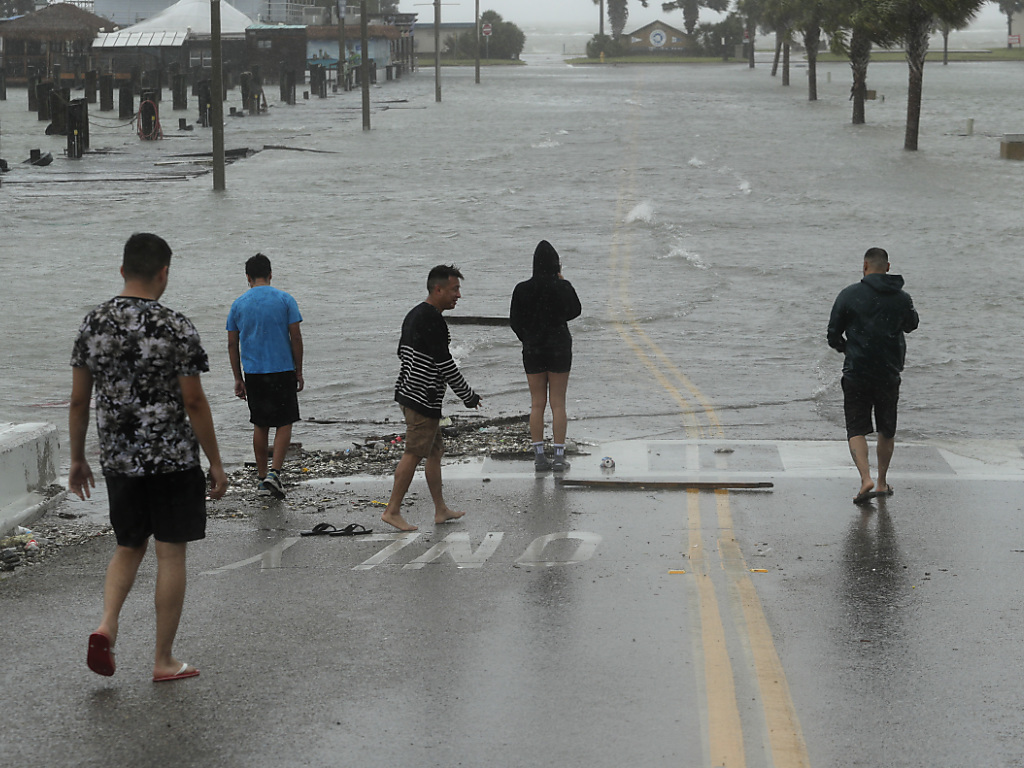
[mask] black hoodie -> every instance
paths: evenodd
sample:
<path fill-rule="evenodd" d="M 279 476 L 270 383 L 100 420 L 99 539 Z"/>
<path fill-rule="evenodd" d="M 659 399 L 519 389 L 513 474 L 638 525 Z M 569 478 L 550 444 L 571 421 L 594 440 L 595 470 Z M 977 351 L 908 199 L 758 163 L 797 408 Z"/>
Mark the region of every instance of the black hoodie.
<path fill-rule="evenodd" d="M 536 246 L 533 262 L 533 277 L 517 285 L 513 292 L 510 309 L 510 326 L 523 343 L 525 351 L 571 349 L 571 336 L 566 322 L 581 315 L 581 304 L 573 287 L 569 281 L 558 277 L 561 268 L 558 252 L 545 239 Z"/>
<path fill-rule="evenodd" d="M 877 273 L 864 275 L 861 281 L 849 286 L 840 292 L 833 306 L 827 332 L 828 345 L 846 355 L 843 370 L 844 377 L 860 382 L 899 383 L 904 364 L 906 347 L 904 334 L 914 331 L 919 326 L 919 318 L 910 296 L 902 290 L 904 283 L 903 276 Z"/>

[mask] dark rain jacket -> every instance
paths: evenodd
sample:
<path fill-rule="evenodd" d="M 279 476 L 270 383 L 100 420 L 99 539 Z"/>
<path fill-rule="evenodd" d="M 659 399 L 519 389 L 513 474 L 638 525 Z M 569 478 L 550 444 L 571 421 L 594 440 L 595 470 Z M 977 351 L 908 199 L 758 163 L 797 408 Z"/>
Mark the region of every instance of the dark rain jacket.
<path fill-rule="evenodd" d="M 829 346 L 845 354 L 843 377 L 858 382 L 898 383 L 904 366 L 906 349 L 905 334 L 918 328 L 919 318 L 910 296 L 903 290 L 904 278 L 899 275 L 873 273 L 864 276 L 861 281 L 845 288 L 836 298 L 828 324 L 827 337 Z"/>
<path fill-rule="evenodd" d="M 557 251 L 546 240 L 540 242 L 535 250 L 533 262 L 533 277 L 517 285 L 513 293 L 510 308 L 510 326 L 521 341 L 526 352 L 571 350 L 572 341 L 567 322 L 581 315 L 581 303 L 570 281 L 558 277 L 561 267 Z"/>

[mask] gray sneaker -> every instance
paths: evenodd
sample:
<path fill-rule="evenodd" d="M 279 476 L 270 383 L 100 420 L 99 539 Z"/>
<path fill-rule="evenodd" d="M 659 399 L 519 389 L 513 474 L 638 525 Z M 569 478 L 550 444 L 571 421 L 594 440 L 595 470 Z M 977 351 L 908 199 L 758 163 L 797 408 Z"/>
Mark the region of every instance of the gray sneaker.
<path fill-rule="evenodd" d="M 539 472 L 551 470 L 553 465 L 546 455 L 542 453 L 535 456 L 535 471 Z"/>
<path fill-rule="evenodd" d="M 280 500 L 285 498 L 285 492 L 282 484 L 277 472 L 271 469 L 263 482 L 263 486 L 276 498 Z"/>
<path fill-rule="evenodd" d="M 564 455 L 556 455 L 553 460 L 551 467 L 554 472 L 562 472 L 570 470 L 570 463 L 564 459 Z"/>

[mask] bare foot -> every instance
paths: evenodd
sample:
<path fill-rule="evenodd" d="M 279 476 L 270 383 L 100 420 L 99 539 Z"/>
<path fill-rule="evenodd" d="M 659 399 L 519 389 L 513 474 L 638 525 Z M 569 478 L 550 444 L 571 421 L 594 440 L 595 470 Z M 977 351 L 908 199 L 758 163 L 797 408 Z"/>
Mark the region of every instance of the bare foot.
<path fill-rule="evenodd" d="M 442 524 L 455 521 L 461 518 L 465 515 L 465 511 L 456 511 L 446 507 L 441 511 L 435 511 L 434 520 L 435 524 Z"/>
<path fill-rule="evenodd" d="M 409 532 L 418 530 L 418 527 L 410 524 L 402 518 L 400 514 L 391 515 L 386 511 L 381 517 L 382 521 L 403 532 Z"/>

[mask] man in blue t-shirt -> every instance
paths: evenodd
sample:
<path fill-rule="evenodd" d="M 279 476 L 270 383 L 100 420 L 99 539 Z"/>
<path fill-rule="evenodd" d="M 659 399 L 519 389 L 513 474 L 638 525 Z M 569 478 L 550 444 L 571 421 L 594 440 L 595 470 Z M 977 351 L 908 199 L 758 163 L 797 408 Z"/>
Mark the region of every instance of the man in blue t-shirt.
<path fill-rule="evenodd" d="M 248 402 L 251 422 L 254 426 L 253 443 L 260 489 L 282 500 L 285 495 L 280 475 L 291 437 L 293 423 L 299 419 L 297 393 L 305 387 L 302 371 L 303 347 L 300 326 L 302 318 L 295 300 L 292 296 L 271 286 L 272 273 L 270 259 L 261 253 L 247 260 L 245 267 L 249 290 L 233 302 L 227 320 L 229 356 L 234 377 L 236 396 Z M 271 426 L 275 428 L 272 462 L 268 472 L 268 441 Z"/>

